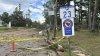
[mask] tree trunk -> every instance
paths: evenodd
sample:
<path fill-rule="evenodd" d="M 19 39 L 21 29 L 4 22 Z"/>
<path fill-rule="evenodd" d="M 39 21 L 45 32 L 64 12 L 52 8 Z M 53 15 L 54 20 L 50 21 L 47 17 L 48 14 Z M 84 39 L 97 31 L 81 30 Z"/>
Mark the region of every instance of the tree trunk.
<path fill-rule="evenodd" d="M 98 4 L 98 0 L 95 0 L 94 8 L 93 17 L 92 29 L 92 31 L 96 31 L 95 30 L 96 26 L 95 28 L 96 22 L 96 16 Z"/>
<path fill-rule="evenodd" d="M 89 16 L 88 21 L 88 29 L 91 30 L 91 26 L 92 22 L 91 20 L 92 20 L 91 8 L 91 4 L 92 2 L 93 1 L 89 0 L 89 11 L 88 18 Z"/>
<path fill-rule="evenodd" d="M 81 5 L 82 1 L 82 0 L 79 2 L 79 8 L 78 12 L 79 12 L 78 24 L 78 28 L 80 29 L 82 25 L 82 3 Z"/>

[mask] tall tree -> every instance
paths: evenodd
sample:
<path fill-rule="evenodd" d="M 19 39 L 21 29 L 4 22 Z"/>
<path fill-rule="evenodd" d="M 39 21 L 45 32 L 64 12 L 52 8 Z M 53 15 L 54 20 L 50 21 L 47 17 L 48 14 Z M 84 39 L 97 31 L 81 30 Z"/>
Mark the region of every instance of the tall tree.
<path fill-rule="evenodd" d="M 88 27 L 91 31 L 92 24 L 91 26 L 92 22 L 92 9 L 91 11 L 92 5 L 92 0 L 89 0 L 89 4 L 88 13 L 89 11 L 88 15 L 89 19 L 88 17 Z"/>
<path fill-rule="evenodd" d="M 1 20 L 5 22 L 5 23 L 9 23 L 10 19 L 9 14 L 7 12 L 3 12 L 2 17 L 1 15 Z"/>
<path fill-rule="evenodd" d="M 19 10 L 21 9 L 21 5 L 19 3 L 19 6 L 20 8 L 16 7 L 15 10 L 11 16 L 12 20 L 11 19 L 12 23 L 12 26 L 26 26 L 25 21 L 25 17 L 24 19 L 23 12 Z"/>
<path fill-rule="evenodd" d="M 96 28 L 96 22 L 97 12 L 98 4 L 98 0 L 95 0 L 94 8 L 93 17 L 92 29 L 94 31 Z"/>

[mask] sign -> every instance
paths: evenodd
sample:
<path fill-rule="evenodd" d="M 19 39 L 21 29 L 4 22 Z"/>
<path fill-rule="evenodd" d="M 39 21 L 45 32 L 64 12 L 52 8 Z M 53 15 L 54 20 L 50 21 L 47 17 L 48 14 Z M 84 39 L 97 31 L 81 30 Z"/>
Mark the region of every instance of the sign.
<path fill-rule="evenodd" d="M 76 0 L 76 2 L 80 2 L 80 0 Z"/>
<path fill-rule="evenodd" d="M 71 19 L 62 19 L 62 28 L 63 36 L 73 36 L 74 34 L 74 18 L 69 18 Z"/>
<path fill-rule="evenodd" d="M 10 21 L 8 27 L 11 28 L 11 23 Z"/>
<path fill-rule="evenodd" d="M 49 16 L 50 15 L 54 15 L 54 11 L 48 11 Z"/>
<path fill-rule="evenodd" d="M 60 10 L 60 18 L 63 19 L 71 18 L 75 17 L 75 10 L 74 6 L 63 6 L 65 7 L 61 7 Z"/>

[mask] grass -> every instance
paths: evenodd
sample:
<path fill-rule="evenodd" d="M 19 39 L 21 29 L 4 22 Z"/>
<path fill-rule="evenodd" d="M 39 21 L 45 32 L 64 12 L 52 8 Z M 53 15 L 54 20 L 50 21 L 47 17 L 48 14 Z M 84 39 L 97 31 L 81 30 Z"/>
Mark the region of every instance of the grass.
<path fill-rule="evenodd" d="M 0 32 L 6 32 L 14 30 L 14 28 L 10 28 L 12 29 L 5 27 L 0 27 Z"/>
<path fill-rule="evenodd" d="M 91 54 L 92 56 L 100 56 L 100 33 L 91 33 L 91 32 L 89 32 L 88 30 L 81 30 L 75 33 L 75 36 L 72 37 L 70 38 L 71 39 L 71 44 L 75 44 L 81 47 L 81 48 L 83 48 L 87 53 Z M 67 44 L 67 39 L 66 42 L 64 40 L 60 43 L 63 44 L 63 46 L 67 47 L 65 45 Z M 61 31 L 60 32 L 58 32 L 58 36 L 61 36 Z M 68 55 L 66 51 L 65 56 L 67 56 Z M 66 44 L 65 43 L 66 43 Z M 74 56 L 75 56 L 75 55 Z"/>
<path fill-rule="evenodd" d="M 4 27 L 0 27 L 0 34 L 2 32 L 6 32 L 17 31 L 19 29 L 17 28 L 22 28 L 20 27 L 14 27 L 10 28 Z"/>
<path fill-rule="evenodd" d="M 71 37 L 70 36 L 72 46 L 73 44 L 76 45 L 77 45 L 84 49 L 87 53 L 92 55 L 93 56 L 100 56 L 100 33 L 95 32 L 97 33 L 92 33 L 87 30 L 82 30 L 75 32 L 75 36 Z M 66 50 L 68 50 L 68 46 L 67 39 L 64 39 L 58 43 L 62 45 L 63 45 Z M 58 37 L 62 37 L 62 32 L 60 31 L 58 31 L 57 34 Z M 65 51 L 65 55 L 63 56 L 68 56 L 68 51 Z M 72 53 L 72 56 L 74 56 L 76 55 Z"/>
<path fill-rule="evenodd" d="M 94 56 L 100 56 L 100 34 L 94 33 L 90 33 L 90 32 L 86 30 L 82 30 L 78 32 L 76 32 L 75 36 L 71 38 L 71 40 L 73 43 L 71 44 L 76 44 L 83 48 L 84 49 L 89 53 L 93 55 Z"/>

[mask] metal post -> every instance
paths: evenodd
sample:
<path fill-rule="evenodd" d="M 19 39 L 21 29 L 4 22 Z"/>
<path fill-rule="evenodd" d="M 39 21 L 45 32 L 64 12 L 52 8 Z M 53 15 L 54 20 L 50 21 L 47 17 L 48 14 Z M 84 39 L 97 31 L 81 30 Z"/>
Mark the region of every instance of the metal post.
<path fill-rule="evenodd" d="M 70 43 L 70 39 L 67 35 L 68 43 L 69 52 L 68 50 L 69 53 L 69 56 L 71 56 L 71 52 Z"/>

